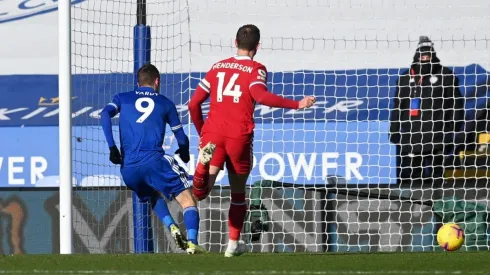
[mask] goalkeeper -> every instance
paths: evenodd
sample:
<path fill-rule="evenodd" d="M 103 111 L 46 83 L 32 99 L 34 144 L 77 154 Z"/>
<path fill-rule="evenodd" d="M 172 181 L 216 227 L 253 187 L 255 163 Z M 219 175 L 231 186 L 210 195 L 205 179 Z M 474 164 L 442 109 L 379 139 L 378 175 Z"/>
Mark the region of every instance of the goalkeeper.
<path fill-rule="evenodd" d="M 162 147 L 165 133 L 166 123 L 170 126 L 178 142 L 179 148 L 176 152 L 185 163 L 189 162 L 189 140 L 183 129 L 174 103 L 164 96 L 159 94 L 160 74 L 157 68 L 150 64 L 145 64 L 138 72 L 137 78 L 139 87 L 134 91 L 116 94 L 112 101 L 102 110 L 101 119 L 103 130 L 110 149 L 110 161 L 115 164 L 121 164 L 121 174 L 127 187 L 136 193 L 141 202 L 150 202 L 154 212 L 167 227 L 181 249 L 186 250 L 188 254 L 202 253 L 206 251 L 197 245 L 200 218 L 196 203 L 189 189 L 190 185 L 187 180 L 187 174 L 176 162 L 173 157 L 166 155 Z M 170 213 L 163 195 L 169 199 L 175 198 L 183 208 L 184 222 L 187 229 L 187 241 L 183 238 Z M 112 130 L 111 118 L 120 112 L 119 125 L 122 157 L 114 141 Z"/>

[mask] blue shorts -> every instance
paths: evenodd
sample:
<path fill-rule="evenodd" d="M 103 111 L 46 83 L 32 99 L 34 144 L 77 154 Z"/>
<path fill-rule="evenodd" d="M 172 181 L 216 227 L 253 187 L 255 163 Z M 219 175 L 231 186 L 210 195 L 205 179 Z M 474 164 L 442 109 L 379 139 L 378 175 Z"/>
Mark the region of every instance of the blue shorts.
<path fill-rule="evenodd" d="M 155 198 L 162 194 L 169 200 L 178 195 L 183 191 L 191 186 L 188 180 L 188 175 L 171 156 L 165 155 L 162 159 L 146 164 L 139 166 L 121 168 L 121 175 L 127 187 L 136 193 L 141 202 L 148 202 L 151 198 Z"/>

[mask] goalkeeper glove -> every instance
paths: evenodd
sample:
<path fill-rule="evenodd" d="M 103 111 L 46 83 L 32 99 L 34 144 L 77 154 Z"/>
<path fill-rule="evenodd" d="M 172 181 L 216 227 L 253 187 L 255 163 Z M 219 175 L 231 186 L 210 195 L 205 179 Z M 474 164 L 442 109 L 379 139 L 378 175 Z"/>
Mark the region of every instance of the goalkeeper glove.
<path fill-rule="evenodd" d="M 114 164 L 122 164 L 121 157 L 118 147 L 117 149 L 117 146 L 113 146 L 109 148 L 110 150 L 110 158 L 109 156 L 110 161 Z"/>
<path fill-rule="evenodd" d="M 190 156 L 189 149 L 187 148 L 180 148 L 175 151 L 175 154 L 178 154 L 180 158 L 184 163 L 188 163 L 190 160 Z"/>

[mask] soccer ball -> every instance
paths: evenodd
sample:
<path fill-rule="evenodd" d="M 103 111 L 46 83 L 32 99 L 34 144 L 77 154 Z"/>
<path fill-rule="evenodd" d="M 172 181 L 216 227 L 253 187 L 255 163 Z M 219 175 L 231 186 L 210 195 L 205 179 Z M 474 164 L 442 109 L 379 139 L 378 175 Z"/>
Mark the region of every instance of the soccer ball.
<path fill-rule="evenodd" d="M 449 251 L 454 251 L 459 249 L 463 245 L 464 241 L 464 233 L 462 228 L 458 224 L 454 223 L 447 223 L 440 227 L 437 233 L 437 239 L 438 243 L 444 250 Z"/>

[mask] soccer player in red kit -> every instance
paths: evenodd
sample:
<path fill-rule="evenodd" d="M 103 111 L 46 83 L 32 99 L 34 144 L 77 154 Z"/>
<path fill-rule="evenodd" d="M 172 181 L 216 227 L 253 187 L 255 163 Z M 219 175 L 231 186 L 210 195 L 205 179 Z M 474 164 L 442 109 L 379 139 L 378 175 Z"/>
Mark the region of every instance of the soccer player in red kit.
<path fill-rule="evenodd" d="M 252 168 L 253 156 L 252 152 L 254 123 L 253 116 L 256 103 L 272 107 L 299 109 L 310 107 L 315 103 L 315 97 L 307 96 L 300 101 L 290 100 L 273 94 L 267 91 L 267 71 L 265 66 L 253 60 L 258 48 L 260 39 L 260 31 L 255 25 L 244 25 L 238 29 L 235 42 L 237 49 L 237 55 L 215 63 L 198 85 L 189 105 L 189 111 L 193 122 L 200 137 L 198 164 L 193 178 L 193 194 L 199 201 L 206 198 L 214 185 L 217 175 L 223 168 L 226 161 L 231 192 L 231 202 L 228 221 L 229 233 L 229 243 L 224 257 L 231 257 L 243 254 L 246 250 L 245 242 L 239 240 L 247 208 L 245 197 L 246 182 Z M 210 96 L 210 110 L 204 123 L 201 105 Z"/>

